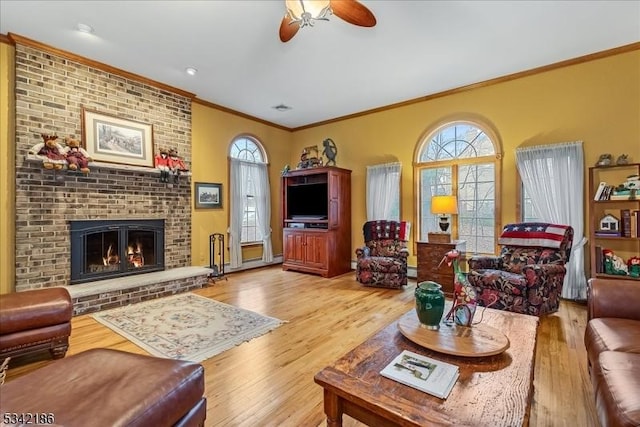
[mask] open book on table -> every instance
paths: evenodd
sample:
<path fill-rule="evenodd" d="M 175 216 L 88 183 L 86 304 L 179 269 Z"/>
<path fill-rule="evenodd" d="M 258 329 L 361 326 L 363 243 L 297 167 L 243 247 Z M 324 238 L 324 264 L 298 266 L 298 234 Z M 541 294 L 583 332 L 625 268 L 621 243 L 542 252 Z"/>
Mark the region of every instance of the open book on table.
<path fill-rule="evenodd" d="M 381 375 L 404 384 L 433 395 L 442 399 L 446 399 L 453 387 L 459 375 L 459 370 L 457 366 L 404 350 L 380 372 Z"/>

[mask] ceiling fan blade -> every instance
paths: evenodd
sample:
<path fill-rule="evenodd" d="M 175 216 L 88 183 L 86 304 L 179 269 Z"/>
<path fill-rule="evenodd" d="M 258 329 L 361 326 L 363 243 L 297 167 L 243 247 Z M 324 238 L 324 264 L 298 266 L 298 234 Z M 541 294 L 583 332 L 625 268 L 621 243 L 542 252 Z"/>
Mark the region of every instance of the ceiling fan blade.
<path fill-rule="evenodd" d="M 296 23 L 292 23 L 292 20 L 287 13 L 283 18 L 280 26 L 279 33 L 280 38 L 282 42 L 286 42 L 293 38 L 299 30 L 300 26 Z"/>
<path fill-rule="evenodd" d="M 375 26 L 377 22 L 375 17 L 369 9 L 357 1 L 355 0 L 331 0 L 330 4 L 333 14 L 346 21 L 352 24 L 365 27 L 371 27 Z"/>

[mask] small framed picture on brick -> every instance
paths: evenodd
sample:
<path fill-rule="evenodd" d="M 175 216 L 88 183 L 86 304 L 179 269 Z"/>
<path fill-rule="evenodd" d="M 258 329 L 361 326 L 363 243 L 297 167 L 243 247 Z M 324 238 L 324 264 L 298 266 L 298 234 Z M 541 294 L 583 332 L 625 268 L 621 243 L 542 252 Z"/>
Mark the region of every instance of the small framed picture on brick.
<path fill-rule="evenodd" d="M 222 184 L 218 183 L 209 183 L 195 182 L 195 193 L 194 197 L 195 201 L 195 208 L 202 209 L 211 209 L 222 208 Z"/>
<path fill-rule="evenodd" d="M 153 128 L 151 124 L 124 119 L 82 108 L 82 117 L 83 138 L 85 149 L 93 161 L 115 163 L 148 167 L 154 167 L 153 138 Z"/>

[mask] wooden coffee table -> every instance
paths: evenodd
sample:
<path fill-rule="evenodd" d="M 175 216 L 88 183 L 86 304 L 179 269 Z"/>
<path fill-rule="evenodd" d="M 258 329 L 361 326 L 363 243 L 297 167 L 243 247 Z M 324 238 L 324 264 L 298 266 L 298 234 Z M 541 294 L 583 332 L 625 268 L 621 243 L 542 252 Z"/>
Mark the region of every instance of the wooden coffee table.
<path fill-rule="evenodd" d="M 533 388 L 533 378 L 538 317 L 487 309 L 482 322 L 504 333 L 510 343 L 509 348 L 500 354 L 484 357 L 463 357 L 440 353 L 424 348 L 404 337 L 398 329 L 398 321 L 393 322 L 334 363 L 316 374 L 315 381 L 324 388 L 324 409 L 327 416 L 327 427 L 342 426 L 342 415 L 346 414 L 360 421 L 373 426 L 422 426 L 441 425 L 464 426 L 501 426 L 510 427 L 528 424 Z M 381 376 L 379 372 L 404 349 L 460 366 L 460 376 L 448 398 L 443 400 Z M 398 320 L 403 321 L 408 316 L 416 316 L 413 309 Z M 475 314 L 478 318 L 481 309 Z"/>

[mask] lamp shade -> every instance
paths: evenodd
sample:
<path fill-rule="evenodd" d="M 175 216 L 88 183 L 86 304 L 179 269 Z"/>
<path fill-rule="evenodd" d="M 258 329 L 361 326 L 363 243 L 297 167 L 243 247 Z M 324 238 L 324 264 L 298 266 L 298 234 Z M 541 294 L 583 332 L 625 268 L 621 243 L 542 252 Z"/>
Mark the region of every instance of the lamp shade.
<path fill-rule="evenodd" d="M 433 196 L 431 200 L 431 213 L 436 214 L 458 214 L 457 197 L 455 196 L 447 195 L 445 196 Z"/>

